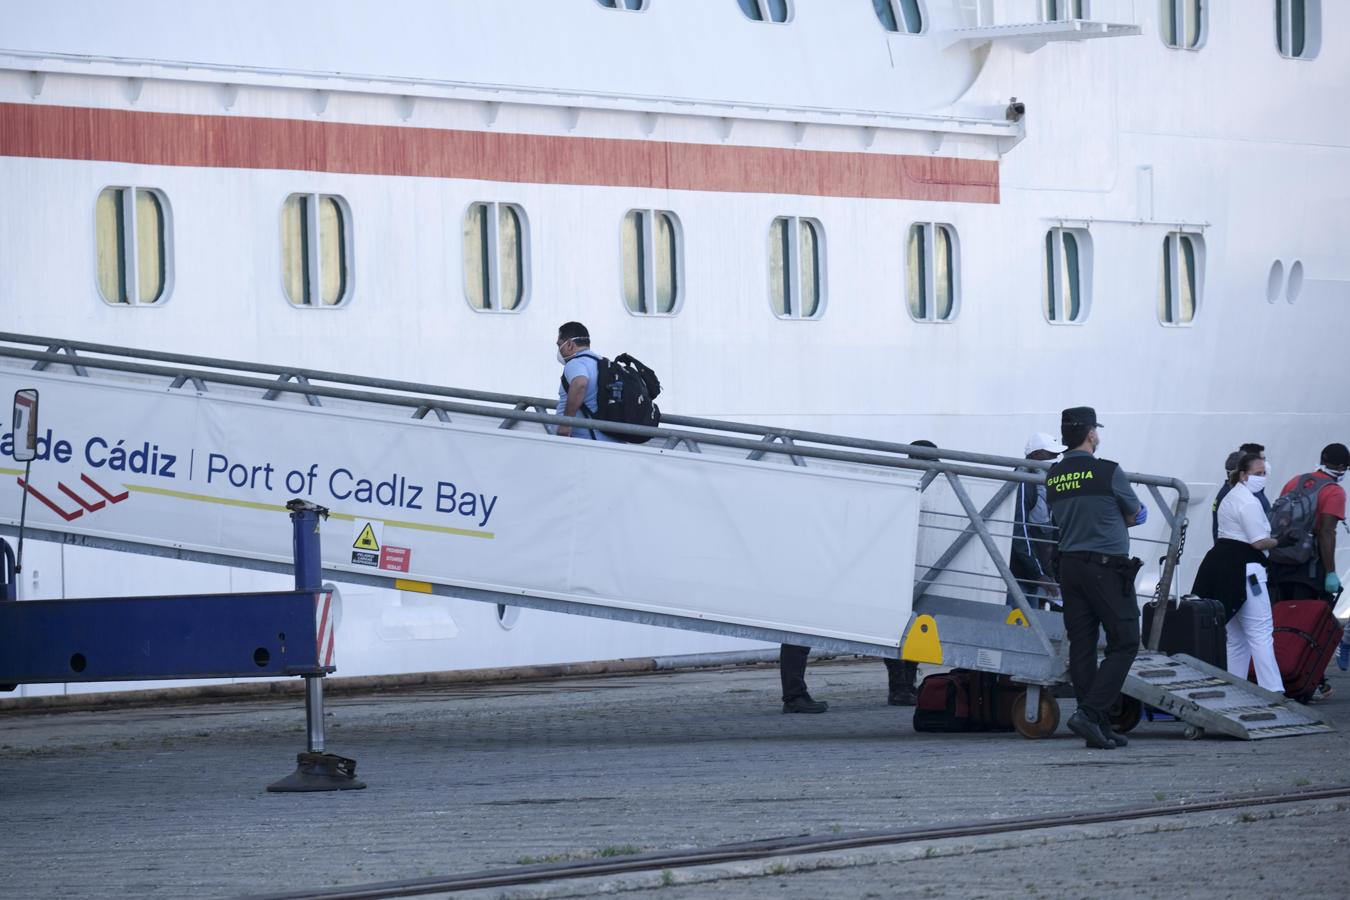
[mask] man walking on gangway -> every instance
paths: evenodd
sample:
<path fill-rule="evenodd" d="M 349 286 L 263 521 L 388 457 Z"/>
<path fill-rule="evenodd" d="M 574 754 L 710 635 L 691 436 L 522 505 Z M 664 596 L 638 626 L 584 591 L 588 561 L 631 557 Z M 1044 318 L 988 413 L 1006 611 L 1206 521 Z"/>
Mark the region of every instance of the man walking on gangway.
<path fill-rule="evenodd" d="M 599 366 L 601 358 L 591 350 L 589 331 L 582 323 L 571 321 L 560 326 L 556 342 L 558 361 L 563 367 L 556 412 L 560 415 L 594 418 L 598 410 Z M 584 439 L 613 442 L 614 438 L 594 428 L 573 428 L 567 425 L 558 425 L 556 434 Z"/>

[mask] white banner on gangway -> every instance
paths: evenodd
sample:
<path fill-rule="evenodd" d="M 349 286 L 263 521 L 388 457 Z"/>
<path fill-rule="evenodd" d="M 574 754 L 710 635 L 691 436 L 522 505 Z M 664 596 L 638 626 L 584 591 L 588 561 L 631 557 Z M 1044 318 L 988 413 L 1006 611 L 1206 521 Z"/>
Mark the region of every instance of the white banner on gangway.
<path fill-rule="evenodd" d="M 34 527 L 249 559 L 287 562 L 292 558 L 284 503 L 298 497 L 331 509 L 322 541 L 324 567 L 402 580 L 499 591 L 894 646 L 909 617 L 918 513 L 917 479 L 908 473 L 874 474 L 595 442 L 405 418 L 406 409 L 371 407 L 373 414 L 144 386 L 115 380 L 0 369 L 1 397 L 27 387 L 40 390 L 40 456 L 32 465 L 27 521 Z M 12 459 L 12 436 L 6 427 L 0 449 L 0 521 L 18 524 L 22 471 Z"/>

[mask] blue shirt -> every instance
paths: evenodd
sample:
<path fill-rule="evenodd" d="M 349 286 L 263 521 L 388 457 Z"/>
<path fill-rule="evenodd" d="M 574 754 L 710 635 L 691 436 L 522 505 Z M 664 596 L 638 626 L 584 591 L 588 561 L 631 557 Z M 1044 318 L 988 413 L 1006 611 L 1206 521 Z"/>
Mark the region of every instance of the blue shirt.
<path fill-rule="evenodd" d="M 563 382 L 569 384 L 577 377 L 587 378 L 586 392 L 583 401 L 585 412 L 578 410 L 577 415 L 594 414 L 598 408 L 598 356 L 588 349 L 569 358 L 564 364 L 562 376 Z M 596 430 L 585 428 L 573 428 L 571 436 L 575 438 L 613 442 L 617 440 Z M 556 410 L 557 415 L 566 414 L 567 390 L 560 381 L 559 388 L 559 398 Z"/>

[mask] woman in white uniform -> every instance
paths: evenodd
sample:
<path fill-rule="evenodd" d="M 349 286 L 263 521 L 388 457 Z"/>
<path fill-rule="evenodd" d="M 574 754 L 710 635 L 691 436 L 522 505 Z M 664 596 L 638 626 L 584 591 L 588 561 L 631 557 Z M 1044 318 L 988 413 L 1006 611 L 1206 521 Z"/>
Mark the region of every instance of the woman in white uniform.
<path fill-rule="evenodd" d="M 1231 478 L 1232 488 L 1218 508 L 1218 540 L 1203 560 L 1192 593 L 1220 600 L 1228 610 L 1227 635 L 1227 670 L 1234 675 L 1246 679 L 1250 668 L 1254 668 L 1258 686 L 1281 694 L 1285 688 L 1274 654 L 1272 612 L 1267 583 L 1265 552 L 1275 545 L 1266 514 L 1255 494 L 1265 486 L 1266 462 L 1257 454 L 1244 454 Z"/>

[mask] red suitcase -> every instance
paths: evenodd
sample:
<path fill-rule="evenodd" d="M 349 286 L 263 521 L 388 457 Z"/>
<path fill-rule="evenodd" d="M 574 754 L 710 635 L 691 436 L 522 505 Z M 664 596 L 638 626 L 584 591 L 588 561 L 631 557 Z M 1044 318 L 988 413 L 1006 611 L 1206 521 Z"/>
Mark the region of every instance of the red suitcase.
<path fill-rule="evenodd" d="M 930 675 L 920 684 L 914 716 L 914 730 L 924 732 L 1013 731 L 1012 715 L 1013 705 L 1023 687 L 1013 684 L 1008 676 L 954 668 L 947 673 Z"/>
<path fill-rule="evenodd" d="M 1322 680 L 1328 664 L 1338 647 L 1343 631 L 1333 614 L 1331 605 L 1320 599 L 1288 600 L 1275 603 L 1272 608 L 1275 657 L 1283 679 L 1286 697 L 1306 703 Z M 1254 673 L 1248 679 L 1255 681 Z"/>

